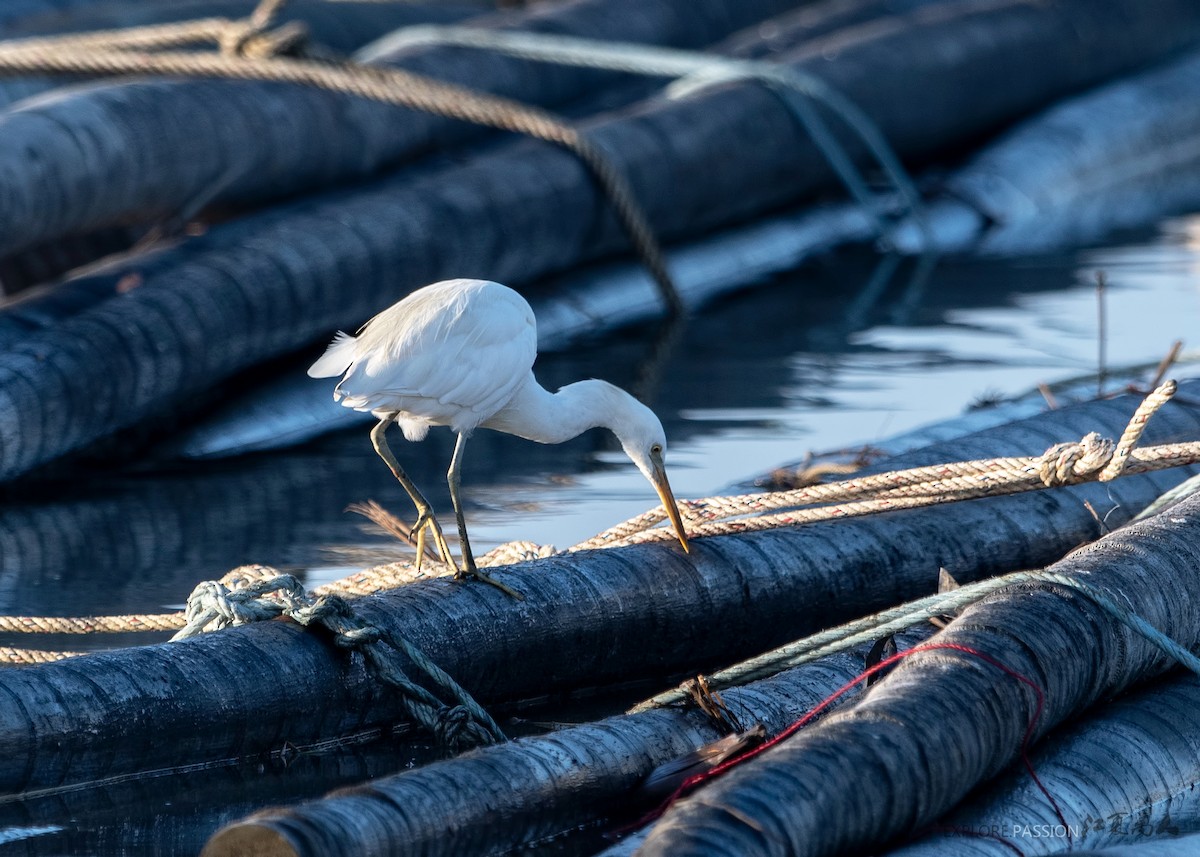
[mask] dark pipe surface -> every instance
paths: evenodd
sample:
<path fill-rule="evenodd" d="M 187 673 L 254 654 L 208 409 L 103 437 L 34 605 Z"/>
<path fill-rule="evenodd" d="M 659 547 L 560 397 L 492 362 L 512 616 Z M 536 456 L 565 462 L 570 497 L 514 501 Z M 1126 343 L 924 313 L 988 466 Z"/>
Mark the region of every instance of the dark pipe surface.
<path fill-rule="evenodd" d="M 696 540 L 690 555 L 663 544 L 569 554 L 499 570 L 496 575 L 526 595 L 519 603 L 490 587 L 434 579 L 354 602 L 364 619 L 408 638 L 484 703 L 710 667 L 756 653 L 818 629 L 932 592 L 943 566 L 962 581 L 1046 564 L 1101 534 L 1098 516 L 1115 527 L 1185 475 L 1187 468 L 1116 481 L 795 528 Z M 399 704 L 367 677 L 359 659 L 350 659 L 316 635 L 278 620 L 188 640 L 0 672 L 0 790 L 17 791 L 81 782 L 132 771 L 261 753 L 289 742 L 298 746 L 392 723 L 400 717 Z M 1068 408 L 989 432 L 998 451 L 1041 452 L 1048 441 L 1078 438 L 1080 422 L 1109 436 L 1120 433 L 1136 402 L 1125 397 L 1090 408 Z M 1145 443 L 1195 438 L 1200 431 L 1200 412 L 1193 406 L 1171 403 L 1149 425 Z M 892 462 L 899 468 L 921 460 L 902 456 Z M 983 442 L 962 447 L 976 455 Z M 1181 398 L 1196 386 L 1183 384 Z"/>

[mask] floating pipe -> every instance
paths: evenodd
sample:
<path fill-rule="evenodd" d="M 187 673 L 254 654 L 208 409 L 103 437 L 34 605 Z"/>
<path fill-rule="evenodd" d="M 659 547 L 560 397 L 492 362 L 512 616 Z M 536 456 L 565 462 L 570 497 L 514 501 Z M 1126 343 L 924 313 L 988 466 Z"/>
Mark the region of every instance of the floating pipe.
<path fill-rule="evenodd" d="M 1019 255 L 1095 241 L 1116 230 L 1141 226 L 1200 207 L 1200 102 L 1194 96 L 1200 85 L 1200 54 L 1194 52 L 1170 63 L 1098 88 L 1054 106 L 1002 135 L 944 181 L 944 192 L 930 205 L 926 222 L 934 238 L 933 247 L 913 222 L 898 227 L 892 237 L 898 249 L 914 252 L 967 252 L 977 255 Z"/>
<path fill-rule="evenodd" d="M 627 239 L 585 168 L 571 155 L 545 144 L 526 142 L 461 164 L 407 173 L 366 190 L 298 203 L 224 225 L 153 260 L 154 272 L 128 291 L 0 353 L 0 480 L 12 478 L 137 421 L 186 404 L 201 391 L 249 366 L 325 337 L 331 327 L 348 328 L 422 284 L 449 276 L 481 276 L 519 285 L 625 248 Z M 961 141 L 1072 90 L 1149 61 L 1200 35 L 1200 6 L 1186 0 L 1115 0 L 1102 4 L 1073 0 L 1038 3 L 1001 1 L 941 4 L 813 44 L 789 58 L 799 70 L 816 72 L 868 110 L 901 153 L 914 154 Z M 747 219 L 828 185 L 833 176 L 784 104 L 770 90 L 745 82 L 721 85 L 669 103 L 651 102 L 588 127 L 590 137 L 628 178 L 657 230 L 671 240 Z M 1009 83 L 993 101 L 978 99 L 977 77 L 1006 73 Z M 925 93 L 919 121 L 894 88 Z M 728 151 L 747 154 L 724 163 Z M 1012 68 L 1029 69 L 1029 75 L 1007 74 Z"/>
<path fill-rule="evenodd" d="M 0 113 L 0 174 L 4 191 L 0 196 L 0 253 L 10 253 L 32 244 L 134 218 L 146 222 L 183 213 L 188 216 L 210 203 L 241 207 L 361 179 L 459 141 L 480 128 L 464 122 L 314 87 L 266 82 L 209 79 L 146 78 L 98 82 L 61 91 Z M 472 18 L 471 25 L 698 48 L 794 5 L 794 0 L 745 0 L 733 5 L 709 0 L 700 7 L 686 0 L 584 0 Z M 582 69 L 548 67 L 491 53 L 434 47 L 400 52 L 372 51 L 370 64 L 391 66 L 536 105 L 556 106 L 624 80 L 624 76 Z M 373 3 L 349 4 L 334 17 L 373 14 L 379 21 L 376 33 L 424 21 L 461 20 L 469 9 Z"/>
<path fill-rule="evenodd" d="M 388 855 L 403 851 L 434 857 L 464 857 L 517 849 L 613 815 L 623 819 L 637 810 L 630 794 L 658 767 L 725 736 L 697 709 L 666 708 L 621 715 L 479 750 L 411 771 L 365 783 L 298 806 L 264 809 L 217 832 L 204 848 L 203 857 L 222 857 L 250 853 L 266 857 L 323 857 Z M 776 734 L 862 671 L 867 647 L 721 693 L 723 703 L 746 728 L 761 723 L 768 736 Z"/>
<path fill-rule="evenodd" d="M 638 854 L 647 857 L 658 855 L 828 855 L 875 848 L 936 820 L 975 788 L 1018 758 L 1027 736 L 1034 739 L 1097 702 L 1162 674 L 1177 664 L 1163 650 L 1070 586 L 1044 582 L 1006 588 L 967 608 L 928 644 L 961 647 L 958 651 L 930 650 L 904 659 L 857 704 L 801 732 L 673 806 L 654 827 Z M 1200 646 L 1200 497 L 1195 495 L 1157 516 L 1122 528 L 1067 556 L 1050 570 L 1101 591 L 1188 650 Z"/>
<path fill-rule="evenodd" d="M 1029 756 L 1034 772 L 1057 806 L 1057 813 L 1022 765 L 1017 765 L 937 823 L 937 831 L 887 853 L 887 857 L 1009 857 L 1015 848 L 1029 856 L 1143 844 L 1148 838 L 1195 830 L 1200 814 L 1200 678 L 1186 672 L 1090 711 L 1085 719 L 1055 731 Z"/>
<path fill-rule="evenodd" d="M 1179 468 L 1119 480 L 850 520 L 696 540 L 689 555 L 662 543 L 569 554 L 497 570 L 494 575 L 526 596 L 518 603 L 494 588 L 437 579 L 354 601 L 361 618 L 410 640 L 485 704 L 576 688 L 697 670 L 757 653 L 818 629 L 932 592 L 942 566 L 963 581 L 1046 564 L 1099 535 L 1102 524 L 1117 526 L 1196 468 Z M 56 787 L 140 771 L 267 752 L 289 743 L 298 747 L 392 724 L 401 717 L 398 702 L 367 676 L 362 663 L 291 623 L 265 622 L 174 643 L 88 655 L 51 664 L 0 671 L 0 792 Z M 989 455 L 1032 454 L 1091 429 L 1115 437 L 1124 427 L 1137 403 L 1129 396 L 1052 412 L 937 449 L 893 460 L 897 468 L 930 456 L 953 461 L 956 449 L 987 449 Z M 1200 431 L 1200 409 L 1185 402 L 1192 382 L 1149 423 L 1145 444 L 1195 437 Z"/>

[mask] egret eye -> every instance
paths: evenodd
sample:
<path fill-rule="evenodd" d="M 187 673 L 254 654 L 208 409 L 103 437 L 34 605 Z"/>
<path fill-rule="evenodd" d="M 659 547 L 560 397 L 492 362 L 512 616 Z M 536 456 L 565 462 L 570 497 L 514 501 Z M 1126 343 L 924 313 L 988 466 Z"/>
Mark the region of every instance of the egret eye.
<path fill-rule="evenodd" d="M 652 445 L 650 450 L 652 454 L 661 454 L 663 450 L 662 445 L 656 443 Z"/>

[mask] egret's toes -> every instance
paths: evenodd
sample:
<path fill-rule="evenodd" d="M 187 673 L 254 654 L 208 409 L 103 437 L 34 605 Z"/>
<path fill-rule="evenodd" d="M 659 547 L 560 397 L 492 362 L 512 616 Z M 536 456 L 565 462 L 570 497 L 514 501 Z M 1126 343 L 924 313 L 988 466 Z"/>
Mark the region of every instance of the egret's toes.
<path fill-rule="evenodd" d="M 431 510 L 420 511 L 417 521 L 412 528 L 416 538 L 416 549 L 417 553 L 416 566 L 417 571 L 420 571 L 425 556 L 427 531 L 432 533 L 434 543 L 443 562 L 452 569 L 458 570 L 439 524 Z"/>
<path fill-rule="evenodd" d="M 455 579 L 462 580 L 473 578 L 497 588 L 518 601 L 524 601 L 523 594 L 479 570 L 473 562 L 467 562 L 464 569 L 456 570 Z"/>

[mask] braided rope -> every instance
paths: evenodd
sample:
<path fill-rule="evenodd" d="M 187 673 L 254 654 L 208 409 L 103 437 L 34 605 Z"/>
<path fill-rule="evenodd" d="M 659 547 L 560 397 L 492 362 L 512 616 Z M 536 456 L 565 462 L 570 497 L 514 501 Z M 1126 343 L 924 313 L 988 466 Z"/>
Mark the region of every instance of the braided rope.
<path fill-rule="evenodd" d="M 1177 381 L 1167 380 L 1155 388 L 1138 407 L 1118 442 L 1114 453 L 1109 463 L 1098 476 L 1099 481 L 1110 481 L 1122 473 L 1149 420 L 1157 410 L 1174 396 L 1178 388 Z"/>
<path fill-rule="evenodd" d="M 54 617 L 0 616 L 0 633 L 63 634 L 117 633 L 147 631 L 171 631 L 179 629 L 181 613 L 168 614 L 140 614 L 116 616 Z"/>
<path fill-rule="evenodd" d="M 1184 499 L 1200 491 L 1200 474 L 1197 474 L 1165 492 L 1133 518 L 1132 522 L 1136 522 L 1156 515 L 1175 505 Z"/>
<path fill-rule="evenodd" d="M 185 610 L 171 613 L 72 617 L 0 616 L 0 633 L 57 634 L 83 634 L 179 631 L 187 624 Z M 453 576 L 454 571 L 439 561 L 427 558 L 420 572 L 412 561 L 404 560 L 368 568 L 312 589 L 315 595 L 361 596 L 373 594 L 424 579 Z M 551 545 L 540 545 L 526 540 L 503 544 L 479 557 L 476 564 L 484 568 L 499 567 L 554 555 L 558 551 Z M 255 564 L 235 568 L 222 577 L 219 583 L 228 589 L 278 577 L 282 574 L 273 567 Z M 0 647 L 0 664 L 35 663 L 80 654 Z"/>
<path fill-rule="evenodd" d="M 774 675 L 781 671 L 870 643 L 881 637 L 901 632 L 936 617 L 951 614 L 1003 588 L 1028 580 L 1032 572 L 1024 571 L 967 584 L 956 589 L 919 599 L 831 628 L 705 676 L 709 689 L 719 690 Z M 680 702 L 690 698 L 690 679 L 678 687 L 655 696 L 631 708 L 629 714 Z"/>
<path fill-rule="evenodd" d="M 569 150 L 585 165 L 611 204 L 634 249 L 650 272 L 670 315 L 680 315 L 685 308 L 670 275 L 661 246 L 628 180 L 595 145 L 578 131 L 548 111 L 397 69 L 280 56 L 273 53 L 292 44 L 300 34 L 296 29 L 264 30 L 273 12 L 260 16 L 267 0 L 247 22 L 218 19 L 67 36 L 41 37 L 0 42 L 0 74 L 155 75 L 265 81 L 312 86 L 533 137 Z M 224 51 L 220 54 L 151 49 L 192 45 L 215 39 Z M 265 45 L 264 50 L 249 50 L 256 41 Z"/>
<path fill-rule="evenodd" d="M 0 616 L 0 633 L 62 634 L 120 633 L 177 631 L 186 625 L 185 611 L 163 614 L 133 614 L 117 616 L 53 617 Z M 279 572 L 270 566 L 252 564 L 234 568 L 211 585 L 232 589 L 243 588 L 279 577 Z M 43 651 L 0 647 L 0 663 L 29 663 L 62 658 L 49 656 L 72 656 L 80 653 L 47 652 Z M 26 652 L 34 653 L 29 655 L 20 654 Z"/>
<path fill-rule="evenodd" d="M 712 497 L 679 503 L 690 538 L 760 530 L 990 496 L 996 496 L 1095 480 L 1108 481 L 1124 473 L 1138 473 L 1200 461 L 1200 441 L 1134 449 L 1151 417 L 1178 391 L 1176 381 L 1166 381 L 1141 402 L 1116 445 L 1092 432 L 1080 441 L 1052 446 L 1040 456 L 1019 456 L 946 463 L 809 486 L 789 491 Z M 672 539 L 672 531 L 654 526 L 667 519 L 661 505 L 573 547 L 572 551 Z M 810 509 L 795 508 L 819 503 L 832 504 Z M 753 519 L 727 520 L 748 515 L 760 515 Z M 774 515 L 763 513 L 782 509 L 789 511 Z"/>
<path fill-rule="evenodd" d="M 1122 622 L 1158 647 L 1166 654 L 1191 671 L 1200 676 L 1200 658 L 1150 624 L 1142 617 L 1116 601 L 1110 593 L 1075 577 L 1053 572 L 1045 571 L 1036 575 L 1036 580 L 1051 582 L 1071 588 L 1081 593 L 1114 618 Z"/>
<path fill-rule="evenodd" d="M 1175 394 L 1177 383 L 1169 380 L 1145 397 L 1116 444 L 1092 432 L 1078 442 L 1054 445 L 1040 456 L 996 458 L 926 466 L 787 491 L 683 501 L 680 506 L 691 539 L 768 529 L 1021 492 L 1090 481 L 1100 481 L 1200 462 L 1200 442 L 1185 442 L 1135 448 L 1151 416 Z M 74 634 L 178 629 L 185 625 L 185 613 L 97 617 L 0 617 L 0 632 Z M 427 560 L 421 573 L 411 561 L 400 561 L 367 569 L 314 589 L 317 595 L 368 595 L 425 578 L 451 576 L 454 570 L 437 561 Z M 675 539 L 673 532 L 658 525 L 667 518 L 660 506 L 635 517 L 569 549 L 575 551 Z M 491 568 L 557 554 L 556 548 L 529 542 L 508 542 L 479 557 L 478 566 Z M 251 565 L 232 569 L 219 583 L 227 587 L 250 585 L 279 576 L 274 568 Z M 28 663 L 57 658 L 59 653 L 0 648 L 0 663 Z"/>
<path fill-rule="evenodd" d="M 0 663 L 12 665 L 27 665 L 45 663 L 50 663 L 86 654 L 85 652 L 75 651 L 51 651 L 34 649 L 7 647 L 0 647 Z"/>

